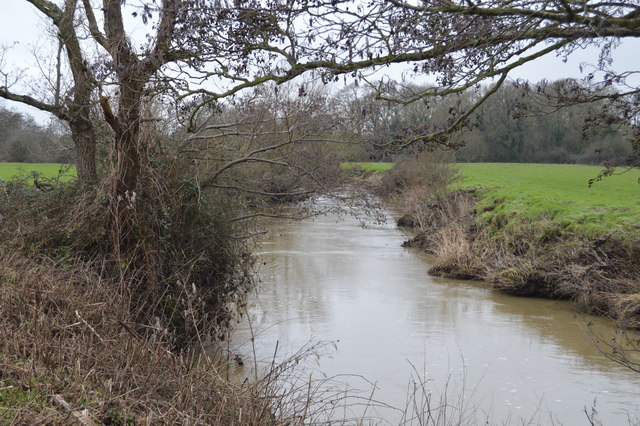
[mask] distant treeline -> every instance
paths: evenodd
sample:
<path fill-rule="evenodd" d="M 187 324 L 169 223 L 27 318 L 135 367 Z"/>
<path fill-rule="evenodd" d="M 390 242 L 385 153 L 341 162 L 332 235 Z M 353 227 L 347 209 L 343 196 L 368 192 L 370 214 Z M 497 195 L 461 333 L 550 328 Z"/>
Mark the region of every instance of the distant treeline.
<path fill-rule="evenodd" d="M 563 104 L 562 93 L 580 86 L 577 80 L 559 80 L 525 87 L 521 84 L 506 83 L 474 112 L 453 137 L 461 143 L 455 157 L 461 162 L 517 162 L 598 164 L 623 162 L 632 152 L 631 144 L 625 139 L 626 129 L 614 126 L 607 118 L 616 113 L 603 101 L 568 106 Z M 325 116 L 332 116 L 340 129 L 333 138 L 351 142 L 362 141 L 366 143 L 352 143 L 331 147 L 341 160 L 351 161 L 392 160 L 406 154 L 407 150 L 400 148 L 408 139 L 445 128 L 484 94 L 485 88 L 468 90 L 456 96 L 426 98 L 404 105 L 399 103 L 376 99 L 376 92 L 371 88 L 352 85 L 333 93 L 322 87 L 301 92 L 299 96 L 323 98 L 320 108 Z M 31 117 L 0 107 L 0 161 L 23 162 L 71 162 L 74 158 L 68 129 L 58 121 L 53 120 L 46 126 L 40 126 Z M 411 97 L 413 93 L 421 92 L 416 85 L 397 85 L 393 87 L 399 97 Z M 420 144 L 413 144 L 409 149 L 414 150 Z"/>
<path fill-rule="evenodd" d="M 457 160 L 463 162 L 516 162 L 596 164 L 623 162 L 632 152 L 631 144 L 625 139 L 625 132 L 632 130 L 614 126 L 610 117 L 617 113 L 604 102 L 566 105 L 562 96 L 580 86 L 580 81 L 568 79 L 529 86 L 507 82 L 475 111 L 459 132 L 453 136 L 462 146 L 456 153 Z M 349 87 L 340 93 L 341 108 L 353 125 L 353 132 L 360 132 L 374 143 L 363 147 L 362 151 L 351 151 L 353 161 L 390 160 L 404 152 L 389 153 L 388 149 L 418 135 L 431 133 L 448 126 L 457 115 L 464 111 L 485 93 L 486 88 L 479 88 L 444 98 L 421 99 L 407 105 L 375 100 L 375 91 L 368 89 Z M 398 97 L 411 97 L 417 86 L 405 85 L 397 88 Z"/>
<path fill-rule="evenodd" d="M 71 148 L 72 144 L 67 129 L 59 122 L 53 119 L 48 125 L 42 125 L 35 121 L 31 116 L 10 110 L 0 105 L 0 161 L 7 162 L 61 162 L 68 162 L 73 161 L 74 156 Z"/>
<path fill-rule="evenodd" d="M 457 154 L 458 161 L 479 162 L 575 163 L 589 164 L 622 163 L 632 152 L 631 144 L 624 138 L 624 130 L 612 125 L 607 124 L 606 117 L 610 112 L 604 103 L 597 105 L 578 104 L 570 106 L 557 105 L 558 100 L 554 97 L 558 90 L 548 89 L 549 85 L 535 87 L 532 91 L 513 84 L 504 86 L 480 107 L 477 114 L 475 127 L 464 137 L 466 144 Z"/>

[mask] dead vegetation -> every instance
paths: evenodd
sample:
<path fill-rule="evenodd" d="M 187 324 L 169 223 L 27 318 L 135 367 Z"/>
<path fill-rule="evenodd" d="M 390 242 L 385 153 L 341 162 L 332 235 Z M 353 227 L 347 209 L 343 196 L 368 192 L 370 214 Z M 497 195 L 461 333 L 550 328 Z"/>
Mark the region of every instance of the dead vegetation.
<path fill-rule="evenodd" d="M 78 262 L 69 267 L 58 264 L 47 258 L 29 259 L 14 251 L 5 250 L 0 255 L 0 406 L 0 424 L 109 424 L 114 425 L 135 424 L 283 425 L 288 424 L 325 423 L 336 416 L 343 404 L 352 403 L 354 394 L 337 387 L 327 386 L 328 379 L 317 381 L 305 376 L 299 369 L 299 363 L 322 350 L 318 345 L 309 345 L 282 362 L 272 363 L 254 380 L 239 382 L 227 379 L 225 365 L 203 354 L 197 345 L 186 351 L 175 351 L 169 330 L 161 326 L 140 326 L 130 308 L 131 295 L 126 282 L 117 289 L 95 274 L 90 266 Z"/>
<path fill-rule="evenodd" d="M 449 277 L 459 279 L 476 279 L 486 274 L 485 268 L 478 257 L 473 253 L 471 245 L 467 239 L 464 231 L 459 225 L 451 224 L 435 231 L 433 239 L 431 243 L 434 247 L 433 252 L 436 256 L 436 261 L 429 271 L 431 274 Z"/>
<path fill-rule="evenodd" d="M 233 218 L 238 212 L 239 197 L 229 197 L 225 190 L 201 191 L 192 179 L 193 167 L 189 161 L 164 161 L 162 156 L 150 151 L 135 201 L 130 199 L 132 214 L 136 217 L 135 242 L 124 252 L 114 252 L 110 244 L 107 180 L 89 193 L 80 191 L 76 182 L 53 182 L 52 191 L 42 192 L 31 186 L 29 179 L 14 179 L 0 185 L 0 237 L 0 376 L 0 424 L 160 424 L 278 424 L 271 409 L 275 388 L 259 382 L 239 385 L 224 380 L 209 363 L 193 364 L 192 356 L 202 345 L 223 335 L 242 303 L 244 292 L 250 287 L 252 257 L 243 235 L 246 223 L 235 224 Z"/>
<path fill-rule="evenodd" d="M 25 423 L 62 424 L 77 422 L 77 413 L 103 424 L 207 423 L 224 424 L 246 424 L 241 419 L 268 418 L 269 412 L 258 386 L 235 387 L 221 379 L 214 369 L 193 367 L 187 353 L 174 352 L 168 330 L 161 326 L 140 326 L 130 308 L 131 295 L 126 282 L 118 289 L 101 279 L 87 265 L 75 264 L 71 268 L 56 264 L 50 258 L 28 259 L 18 253 L 4 250 L 0 258 L 0 355 L 1 386 L 0 391 L 0 422 L 11 424 Z M 59 401 L 65 401 L 69 408 L 62 406 Z"/>
<path fill-rule="evenodd" d="M 611 235 L 595 238 L 565 232 L 548 219 L 535 222 L 518 222 L 517 218 L 507 219 L 506 223 L 486 223 L 474 208 L 476 194 L 472 191 L 450 191 L 452 178 L 447 164 L 427 166 L 447 159 L 436 156 L 427 157 L 423 154 L 420 168 L 415 169 L 413 162 L 399 162 L 383 183 L 383 191 L 407 213 L 398 220 L 398 225 L 414 228 L 414 236 L 405 244 L 420 247 L 436 256 L 430 273 L 451 278 L 487 280 L 494 288 L 513 295 L 569 299 L 581 311 L 610 318 L 623 327 L 640 328 L 640 240 L 635 236 Z M 433 173 L 446 179 L 433 178 Z M 406 178 L 413 172 L 420 175 Z M 399 188 L 390 193 L 388 188 Z M 424 182 L 432 183 L 429 187 Z"/>

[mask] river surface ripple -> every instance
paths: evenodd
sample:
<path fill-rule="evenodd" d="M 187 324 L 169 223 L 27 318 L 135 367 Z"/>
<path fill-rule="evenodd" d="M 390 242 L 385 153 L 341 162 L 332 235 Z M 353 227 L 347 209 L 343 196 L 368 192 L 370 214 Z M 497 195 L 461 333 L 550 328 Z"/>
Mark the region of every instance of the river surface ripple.
<path fill-rule="evenodd" d="M 260 243 L 260 281 L 246 318 L 235 331 L 230 342 L 233 351 L 243 354 L 245 365 L 235 372 L 251 377 L 254 351 L 259 365 L 268 365 L 276 353 L 276 360 L 286 359 L 310 342 L 334 342 L 319 357 L 301 364 L 297 375 L 317 378 L 336 377 L 331 382 L 347 383 L 352 388 L 361 390 L 360 398 L 368 399 L 374 386 L 375 407 L 367 407 L 365 417 L 375 423 L 399 424 L 413 381 L 425 383 L 418 400 L 429 393 L 431 406 L 437 406 L 445 397 L 450 408 L 446 415 L 465 424 L 544 424 L 589 425 L 585 410 L 591 413 L 593 406 L 604 425 L 640 424 L 640 376 L 610 361 L 598 352 L 585 336 L 587 321 L 594 321 L 599 331 L 613 334 L 613 328 L 604 321 L 576 314 L 567 302 L 530 298 L 511 297 L 491 290 L 486 283 L 439 279 L 427 275 L 430 258 L 419 251 L 400 247 L 407 236 L 390 221 L 363 229 L 355 218 L 327 215 L 301 222 L 274 222 L 270 236 Z M 334 418 L 358 419 L 364 411 L 362 400 L 355 397 L 333 414 Z M 456 408 L 463 407 L 462 418 Z"/>

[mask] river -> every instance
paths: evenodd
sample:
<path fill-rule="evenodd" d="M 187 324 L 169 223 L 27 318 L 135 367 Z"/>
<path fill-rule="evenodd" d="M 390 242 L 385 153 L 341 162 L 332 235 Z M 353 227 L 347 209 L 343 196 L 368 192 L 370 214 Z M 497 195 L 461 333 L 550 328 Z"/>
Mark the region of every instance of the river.
<path fill-rule="evenodd" d="M 254 354 L 260 371 L 274 359 L 279 362 L 312 342 L 332 342 L 295 368 L 297 377 L 332 378 L 321 386 L 351 388 L 351 397 L 344 397 L 330 416 L 334 419 L 361 420 L 378 424 L 411 423 L 411 416 L 429 403 L 435 415 L 447 416 L 447 424 L 540 424 L 589 425 L 586 413 L 596 409 L 598 419 L 606 425 L 640 424 L 640 376 L 605 358 L 585 336 L 589 320 L 599 332 L 612 335 L 616 331 L 604 320 L 577 314 L 567 302 L 541 299 L 512 297 L 491 290 L 487 283 L 440 279 L 427 275 L 430 257 L 417 250 L 400 247 L 407 236 L 392 223 L 373 225 L 363 229 L 355 218 L 330 214 L 299 222 L 275 222 L 269 236 L 259 244 L 260 280 L 244 320 L 231 336 L 230 350 L 243 356 L 246 365 L 236 368 L 235 374 L 253 376 Z M 436 409 L 443 404 L 448 410 Z"/>

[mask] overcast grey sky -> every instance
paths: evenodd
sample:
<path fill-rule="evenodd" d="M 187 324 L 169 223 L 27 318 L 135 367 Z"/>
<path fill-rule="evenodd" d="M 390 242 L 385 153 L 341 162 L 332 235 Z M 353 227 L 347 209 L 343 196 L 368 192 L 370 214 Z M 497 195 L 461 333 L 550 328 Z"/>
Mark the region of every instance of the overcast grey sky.
<path fill-rule="evenodd" d="M 12 46 L 6 56 L 6 65 L 14 65 L 20 68 L 32 68 L 37 65 L 31 51 L 37 46 L 38 50 L 55 49 L 47 35 L 45 22 L 33 7 L 24 0 L 0 0 L 0 45 L 7 46 Z M 598 50 L 594 48 L 577 51 L 570 56 L 566 62 L 554 54 L 547 55 L 522 68 L 515 70 L 509 75 L 513 78 L 523 78 L 534 82 L 543 79 L 551 80 L 568 77 L 574 77 L 578 78 L 585 75 L 588 68 L 581 74 L 580 69 L 580 64 L 596 64 L 598 57 Z M 640 40 L 634 39 L 625 41 L 614 53 L 614 67 L 618 70 L 640 70 Z M 46 121 L 50 115 L 9 101 L 3 101 L 3 105 L 34 115 L 40 121 Z M 388 70 L 392 78 L 398 78 L 402 73 L 403 66 L 396 66 Z"/>

